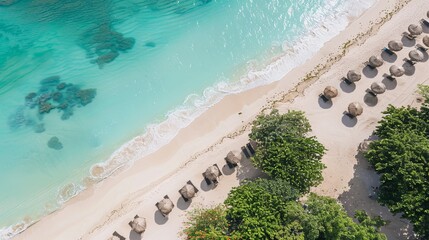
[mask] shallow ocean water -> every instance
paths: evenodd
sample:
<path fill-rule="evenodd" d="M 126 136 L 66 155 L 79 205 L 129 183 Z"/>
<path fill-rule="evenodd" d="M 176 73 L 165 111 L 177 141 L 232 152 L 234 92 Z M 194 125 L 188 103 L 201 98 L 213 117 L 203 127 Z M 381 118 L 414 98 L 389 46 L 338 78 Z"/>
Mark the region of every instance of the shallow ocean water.
<path fill-rule="evenodd" d="M 0 116 L 0 230 L 0 238 L 6 238 L 22 228 L 15 230 L 8 227 L 21 222 L 28 224 L 55 209 L 82 189 L 86 178 L 98 180 L 108 175 L 118 167 L 165 144 L 182 127 L 225 95 L 277 80 L 288 71 L 306 60 L 329 39 L 347 25 L 347 17 L 358 14 L 373 4 L 374 0 L 205 0 L 185 0 L 181 1 L 163 0 L 19 0 L 8 6 L 0 6 Z M 134 148 L 131 154 L 122 153 L 123 144 L 134 138 L 132 142 L 125 145 L 127 149 Z M 47 102 L 54 108 L 47 112 L 43 110 Z M 48 141 L 54 137 L 59 141 L 48 146 Z M 274 63 L 273 58 L 281 58 Z"/>

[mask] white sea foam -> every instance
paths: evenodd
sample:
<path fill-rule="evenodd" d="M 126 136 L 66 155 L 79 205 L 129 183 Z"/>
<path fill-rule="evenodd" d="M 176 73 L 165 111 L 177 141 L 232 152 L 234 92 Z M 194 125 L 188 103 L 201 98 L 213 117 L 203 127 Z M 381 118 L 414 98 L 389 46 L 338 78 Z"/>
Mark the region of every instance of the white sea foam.
<path fill-rule="evenodd" d="M 222 79 L 215 85 L 205 89 L 202 94 L 192 94 L 188 96 L 182 105 L 167 113 L 164 121 L 148 125 L 144 134 L 134 138 L 115 151 L 108 160 L 94 165 L 89 172 L 91 182 L 97 182 L 109 176 L 122 167 L 132 166 L 133 162 L 152 153 L 168 143 L 176 136 L 179 131 L 187 126 L 195 119 L 227 95 L 241 92 L 279 80 L 291 70 L 300 65 L 310 58 L 328 41 L 345 29 L 349 22 L 349 17 L 358 16 L 374 4 L 377 0 L 355 0 L 341 3 L 338 7 L 328 7 L 329 11 L 335 8 L 335 12 L 327 12 L 324 8 L 313 14 L 312 22 L 305 22 L 307 30 L 297 42 L 272 43 L 277 46 L 281 45 L 283 52 L 281 57 L 262 68 L 255 67 L 254 61 L 248 61 L 248 72 L 237 81 Z M 68 184 L 58 191 L 58 202 L 59 206 L 65 203 L 87 187 L 87 181 L 83 180 L 81 184 Z M 21 232 L 37 220 L 27 219 L 12 226 L 0 229 L 0 239 L 9 239 Z M 46 208 L 47 214 L 54 210 L 50 208 Z M 330 2 L 336 5 L 336 0 Z M 316 27 L 311 23 L 317 22 Z"/>

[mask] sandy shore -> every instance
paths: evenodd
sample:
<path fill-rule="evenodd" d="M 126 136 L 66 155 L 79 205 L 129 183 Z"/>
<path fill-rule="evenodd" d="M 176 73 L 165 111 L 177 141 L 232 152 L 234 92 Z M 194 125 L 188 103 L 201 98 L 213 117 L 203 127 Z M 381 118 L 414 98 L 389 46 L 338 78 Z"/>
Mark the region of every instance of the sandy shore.
<path fill-rule="evenodd" d="M 358 144 L 370 136 L 387 105 L 392 104 L 397 106 L 415 104 L 417 83 L 429 83 L 428 55 L 425 53 L 425 62 L 416 64 L 413 68 L 406 64 L 406 74 L 394 82 L 384 79 L 383 75 L 393 63 L 402 66 L 410 50 L 414 48 L 414 43 L 401 38 L 401 34 L 410 23 L 416 23 L 426 15 L 429 5 L 427 0 L 384 0 L 378 2 L 361 16 L 353 21 L 347 29 L 328 43 L 308 62 L 292 71 L 280 81 L 225 98 L 194 121 L 191 125 L 180 131 L 173 141 L 158 151 L 138 161 L 131 167 L 115 174 L 104 181 L 90 188 L 67 203 L 65 207 L 44 218 L 19 235 L 14 239 L 107 239 L 115 230 L 129 239 L 141 239 L 128 227 L 128 222 L 137 214 L 148 219 L 148 230 L 142 235 L 143 239 L 178 239 L 187 211 L 197 206 L 210 206 L 222 203 L 231 188 L 240 184 L 243 179 L 257 176 L 262 173 L 252 167 L 248 159 L 243 158 L 239 167 L 233 170 L 226 168 L 224 158 L 231 149 L 240 155 L 239 148 L 247 142 L 251 122 L 262 110 L 275 107 L 284 112 L 293 109 L 305 111 L 312 125 L 313 133 L 329 149 L 322 161 L 328 166 L 324 173 L 325 181 L 313 190 L 320 194 L 338 198 L 351 214 L 356 209 L 366 209 L 370 214 L 381 215 L 391 223 L 382 229 L 390 239 L 406 239 L 408 222 L 393 215 L 368 197 L 372 186 L 377 186 L 377 177 L 357 151 Z M 362 64 L 373 54 L 379 54 L 391 39 L 404 41 L 404 49 L 394 58 L 382 55 L 386 60 L 384 65 L 377 70 L 371 71 Z M 223 175 L 215 190 L 206 185 L 201 174 L 206 168 L 215 163 L 222 168 Z M 189 179 L 201 190 L 191 203 L 184 203 L 178 191 Z M 167 194 L 176 206 L 168 219 L 161 217 L 154 204 Z M 388 88 L 387 92 L 379 96 L 376 102 L 368 97 L 365 91 L 374 80 L 382 80 Z M 355 122 L 342 115 L 351 101 L 361 102 L 365 112 Z M 333 100 L 333 106 L 320 101 L 318 95 L 327 84 L 339 88 L 339 96 Z M 351 68 L 362 72 L 362 79 L 354 86 L 346 86 L 340 80 Z M 424 27 L 424 34 L 429 33 L 429 29 Z M 421 43 L 421 35 L 416 42 Z"/>

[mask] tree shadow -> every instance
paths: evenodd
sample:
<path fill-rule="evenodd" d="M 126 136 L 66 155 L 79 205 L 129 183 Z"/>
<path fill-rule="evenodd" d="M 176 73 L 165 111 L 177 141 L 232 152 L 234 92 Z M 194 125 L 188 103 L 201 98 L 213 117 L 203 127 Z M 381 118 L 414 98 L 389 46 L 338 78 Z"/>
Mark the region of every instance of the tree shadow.
<path fill-rule="evenodd" d="M 186 202 L 182 196 L 178 198 L 176 206 L 181 210 L 184 210 L 188 209 L 192 202 L 192 199 L 190 199 L 187 201 Z"/>
<path fill-rule="evenodd" d="M 356 117 L 352 118 L 345 114 L 343 114 L 342 118 L 342 122 L 345 126 L 350 128 L 354 127 L 357 123 L 358 121 Z"/>
<path fill-rule="evenodd" d="M 371 95 L 373 94 L 367 93 L 365 94 L 363 99 L 366 105 L 370 107 L 372 107 L 376 106 L 378 102 L 378 97 L 376 96 Z"/>
<path fill-rule="evenodd" d="M 168 215 L 167 217 L 163 217 L 165 216 L 158 210 L 156 212 L 155 210 L 154 217 L 154 221 L 159 225 L 164 225 L 168 220 Z"/>
<path fill-rule="evenodd" d="M 213 183 L 209 185 L 207 183 L 205 179 L 203 177 L 203 179 L 200 184 L 200 189 L 206 192 L 211 190 L 215 188 L 214 184 Z"/>
<path fill-rule="evenodd" d="M 320 97 L 318 97 L 318 103 L 320 107 L 324 109 L 328 109 L 332 107 L 333 105 L 333 104 L 332 100 L 326 101 L 325 101 Z"/>
<path fill-rule="evenodd" d="M 411 47 L 415 45 L 416 44 L 416 40 L 414 38 L 413 40 L 406 38 L 408 37 L 402 36 L 401 41 L 403 45 L 403 46 L 407 47 Z"/>
<path fill-rule="evenodd" d="M 255 167 L 252 163 L 250 159 L 247 159 L 242 153 L 240 164 L 237 170 L 236 177 L 239 181 L 240 186 L 244 180 L 253 179 L 260 177 L 268 177 L 263 171 Z"/>
<path fill-rule="evenodd" d="M 388 79 L 389 78 L 384 78 L 382 81 L 382 82 L 386 87 L 387 90 L 394 90 L 397 86 L 397 82 L 396 78 L 392 80 Z"/>
<path fill-rule="evenodd" d="M 341 81 L 340 84 L 340 88 L 341 88 L 343 92 L 348 93 L 349 93 L 353 92 L 356 88 L 356 87 L 355 83 L 348 84 L 344 81 Z"/>
<path fill-rule="evenodd" d="M 129 239 L 132 240 L 140 240 L 142 239 L 142 235 L 137 233 L 138 232 L 136 232 L 132 230 L 131 230 L 129 234 Z"/>
<path fill-rule="evenodd" d="M 410 64 L 406 62 L 404 62 L 402 66 L 404 68 L 405 72 L 404 74 L 407 76 L 412 76 L 415 72 L 416 69 L 415 66 Z"/>
<path fill-rule="evenodd" d="M 396 54 L 390 55 L 384 51 L 381 54 L 382 59 L 387 62 L 392 63 L 394 63 L 397 59 L 398 58 Z"/>
<path fill-rule="evenodd" d="M 228 176 L 234 173 L 235 172 L 235 168 L 237 167 L 231 168 L 227 165 L 229 164 L 225 164 L 222 168 L 222 173 L 226 176 Z"/>
<path fill-rule="evenodd" d="M 376 200 L 376 190 L 380 184 L 379 179 L 379 175 L 374 171 L 372 167 L 364 157 L 362 153 L 358 152 L 355 156 L 357 163 L 354 167 L 354 177 L 349 181 L 348 185 L 350 189 L 339 195 L 338 199 L 342 204 L 349 216 L 353 216 L 356 210 L 364 210 L 371 216 L 380 216 L 387 221 L 387 225 L 381 228 L 381 231 L 387 235 L 387 239 L 412 239 L 413 232 L 410 231 L 411 225 L 404 219 L 399 219 L 399 216 L 395 216 L 391 214 L 387 207 L 381 206 Z"/>
<path fill-rule="evenodd" d="M 378 74 L 378 69 L 376 68 L 373 69 L 368 66 L 365 66 L 362 70 L 362 74 L 368 78 L 373 78 L 377 76 Z"/>

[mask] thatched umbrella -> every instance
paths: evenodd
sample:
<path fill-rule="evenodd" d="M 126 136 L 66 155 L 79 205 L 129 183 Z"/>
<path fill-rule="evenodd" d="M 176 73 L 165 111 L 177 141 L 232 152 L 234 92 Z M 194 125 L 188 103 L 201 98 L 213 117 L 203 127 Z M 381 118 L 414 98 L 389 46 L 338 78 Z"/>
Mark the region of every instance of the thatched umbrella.
<path fill-rule="evenodd" d="M 179 191 L 182 196 L 186 199 L 190 199 L 194 197 L 196 193 L 194 186 L 188 183 L 186 185 L 182 187 Z"/>
<path fill-rule="evenodd" d="M 373 55 L 373 57 L 372 55 L 369 59 L 369 63 L 372 67 L 376 68 L 374 67 L 378 67 L 382 66 L 384 62 L 382 58 L 377 57 Z"/>
<path fill-rule="evenodd" d="M 384 83 L 376 81 L 378 82 L 373 82 L 371 85 L 371 90 L 376 94 L 381 94 L 385 92 L 386 91 L 386 87 Z"/>
<path fill-rule="evenodd" d="M 240 161 L 241 160 L 237 157 L 235 155 L 232 151 L 230 151 L 225 158 L 225 159 L 227 162 L 228 163 L 233 165 L 237 165 Z"/>
<path fill-rule="evenodd" d="M 132 229 L 136 232 L 136 233 L 141 234 L 146 231 L 146 219 L 141 217 L 135 217 L 131 224 Z"/>
<path fill-rule="evenodd" d="M 403 49 L 403 45 L 402 42 L 391 40 L 393 41 L 389 41 L 388 46 L 389 49 L 393 51 L 401 51 Z"/>
<path fill-rule="evenodd" d="M 220 173 L 219 169 L 215 166 L 210 166 L 205 172 L 205 177 L 211 181 L 217 181 L 217 179 L 220 175 Z"/>
<path fill-rule="evenodd" d="M 416 61 L 418 62 L 423 61 L 424 57 L 424 54 L 423 56 L 422 52 L 415 50 L 413 50 L 409 52 L 409 56 L 412 61 Z"/>
<path fill-rule="evenodd" d="M 411 35 L 418 35 L 422 34 L 423 30 L 421 26 L 421 25 L 414 24 L 410 24 L 408 28 L 408 32 L 409 31 Z"/>
<path fill-rule="evenodd" d="M 164 198 L 164 199 L 159 202 L 158 202 L 157 206 L 161 213 L 165 215 L 167 215 L 171 212 L 174 207 L 174 205 L 172 201 L 168 198 Z"/>
<path fill-rule="evenodd" d="M 395 77 L 400 77 L 404 75 L 405 71 L 403 67 L 399 67 L 395 65 L 392 65 L 389 69 L 390 74 Z"/>
<path fill-rule="evenodd" d="M 333 98 L 337 96 L 338 95 L 338 91 L 335 87 L 331 86 L 327 86 L 324 90 L 323 92 L 324 96 L 326 96 L 328 98 Z"/>
<path fill-rule="evenodd" d="M 424 45 L 428 47 L 429 47 L 429 35 L 425 35 L 423 38 L 423 40 L 422 40 Z"/>
<path fill-rule="evenodd" d="M 361 115 L 363 112 L 363 108 L 360 103 L 356 102 L 354 102 L 349 104 L 348 109 L 349 114 L 355 117 Z"/>
<path fill-rule="evenodd" d="M 352 70 L 350 70 L 347 74 L 347 79 L 352 82 L 355 82 L 360 80 L 361 78 L 361 74 L 356 71 Z"/>

